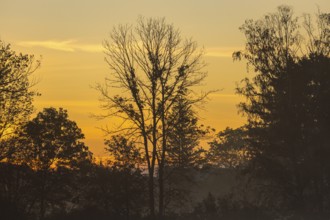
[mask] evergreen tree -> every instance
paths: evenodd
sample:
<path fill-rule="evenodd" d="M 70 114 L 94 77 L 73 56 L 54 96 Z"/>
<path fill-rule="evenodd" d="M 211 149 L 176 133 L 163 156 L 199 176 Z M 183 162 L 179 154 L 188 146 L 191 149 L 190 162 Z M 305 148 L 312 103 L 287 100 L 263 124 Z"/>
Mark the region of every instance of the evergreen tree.
<path fill-rule="evenodd" d="M 205 158 L 204 157 L 205 150 L 200 146 L 200 140 L 209 132 L 209 128 L 204 128 L 204 126 L 198 124 L 198 118 L 189 100 L 183 95 L 178 97 L 177 101 L 173 105 L 171 113 L 169 117 L 168 129 L 169 131 L 168 144 L 169 148 L 168 153 L 168 160 L 167 165 L 182 168 L 189 168 L 201 166 L 203 163 Z"/>
<path fill-rule="evenodd" d="M 298 18 L 294 18 L 292 9 L 285 6 L 280 6 L 277 13 L 269 14 L 257 21 L 248 20 L 241 28 L 246 37 L 246 47 L 244 51 L 236 52 L 234 58 L 244 58 L 257 74 L 251 79 L 244 79 L 244 85 L 236 89 L 238 93 L 246 97 L 247 101 L 240 104 L 240 109 L 248 118 L 248 138 L 249 154 L 252 159 L 250 165 L 250 173 L 261 179 L 261 183 L 265 192 L 272 197 L 272 204 L 277 203 L 283 210 L 287 209 L 302 212 L 310 210 L 317 210 L 321 213 L 328 202 L 324 200 L 329 190 L 328 167 L 328 152 L 329 140 L 326 134 L 329 128 L 323 122 L 329 120 L 329 104 L 326 100 L 330 99 L 328 87 L 329 83 L 330 67 L 329 63 L 330 57 L 329 49 L 330 35 L 330 14 L 322 14 L 318 16 L 316 29 L 311 22 L 304 26 L 311 37 L 304 44 L 299 34 L 299 27 Z M 302 55 L 298 53 L 299 50 L 308 51 Z M 316 35 L 314 29 L 318 30 Z M 276 208 L 273 204 L 271 208 Z"/>

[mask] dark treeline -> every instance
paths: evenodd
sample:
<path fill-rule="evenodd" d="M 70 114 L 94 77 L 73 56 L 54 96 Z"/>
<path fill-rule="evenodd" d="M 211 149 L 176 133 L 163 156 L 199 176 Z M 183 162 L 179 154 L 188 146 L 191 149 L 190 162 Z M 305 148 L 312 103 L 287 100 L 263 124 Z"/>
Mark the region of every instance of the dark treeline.
<path fill-rule="evenodd" d="M 39 68 L 39 61 L 32 56 L 15 53 L 9 46 L 0 40 L 0 218 L 6 220 L 88 220 L 92 219 L 135 220 L 161 220 L 272 219 L 330 219 L 330 14 L 320 13 L 316 16 L 296 17 L 290 7 L 280 5 L 276 12 L 268 14 L 258 20 L 247 20 L 240 28 L 246 39 L 245 50 L 233 52 L 233 59 L 246 61 L 251 74 L 237 86 L 237 93 L 246 98 L 245 102 L 239 103 L 239 112 L 246 116 L 248 122 L 240 128 L 227 128 L 220 132 L 199 123 L 197 108 L 203 105 L 209 93 L 197 93 L 196 88 L 206 77 L 202 55 L 194 41 L 183 39 L 178 30 L 161 19 L 151 19 L 139 18 L 136 26 L 122 25 L 115 27 L 104 44 L 106 60 L 111 70 L 109 78 L 94 87 L 101 93 L 102 108 L 107 112 L 98 118 L 116 117 L 123 121 L 117 129 L 103 129 L 108 134 L 105 144 L 109 159 L 101 161 L 94 157 L 83 141 L 84 135 L 76 123 L 70 119 L 66 110 L 49 107 L 38 113 L 32 118 L 34 97 L 40 95 L 34 91 L 30 75 Z M 201 140 L 208 141 L 208 148 L 201 147 Z"/>

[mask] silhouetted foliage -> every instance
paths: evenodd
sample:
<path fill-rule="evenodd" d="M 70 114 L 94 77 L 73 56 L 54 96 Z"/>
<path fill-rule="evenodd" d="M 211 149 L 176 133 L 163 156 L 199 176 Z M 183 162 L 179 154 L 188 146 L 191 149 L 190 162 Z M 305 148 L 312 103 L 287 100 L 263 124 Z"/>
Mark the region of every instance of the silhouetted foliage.
<path fill-rule="evenodd" d="M 23 166 L 6 163 L 0 163 L 0 204 L 1 216 L 5 219 L 27 219 L 31 214 L 31 209 L 32 197 L 31 192 L 34 188 L 33 181 L 33 171 L 27 166 Z"/>
<path fill-rule="evenodd" d="M 106 130 L 112 136 L 105 142 L 110 160 L 98 162 L 83 142 L 84 136 L 81 130 L 64 109 L 46 108 L 29 121 L 28 117 L 32 111 L 32 100 L 36 93 L 29 90 L 31 85 L 27 78 L 40 65 L 32 56 L 17 54 L 0 40 L 0 218 L 7 220 L 89 220 L 93 219 L 136 220 L 161 220 L 270 219 L 329 219 L 330 213 L 330 103 L 330 14 L 319 13 L 315 22 L 310 15 L 304 15 L 302 26 L 290 7 L 280 6 L 277 12 L 269 14 L 257 21 L 247 20 L 241 28 L 246 38 L 245 50 L 233 53 L 235 59 L 245 59 L 254 72 L 253 76 L 243 80 L 237 91 L 247 99 L 239 105 L 241 112 L 247 116 L 248 121 L 245 126 L 235 129 L 227 128 L 215 136 L 208 151 L 200 148 L 200 140 L 212 130 L 208 127 L 200 126 L 194 106 L 208 95 L 197 96 L 191 89 L 206 77 L 202 70 L 203 64 L 195 42 L 182 40 L 178 31 L 161 19 L 140 19 L 136 28 L 129 26 L 119 26 L 111 32 L 110 40 L 105 42 L 106 58 L 112 71 L 112 78 L 107 79 L 105 86 L 97 85 L 104 102 L 103 108 L 110 113 L 103 117 L 116 116 L 123 120 L 122 126 L 113 132 Z M 119 95 L 114 95 L 110 88 L 117 90 L 119 86 Z M 305 29 L 305 42 L 302 37 L 301 26 Z"/>
<path fill-rule="evenodd" d="M 80 211 L 91 209 L 98 210 L 98 213 L 112 219 L 138 219 L 146 214 L 147 203 L 145 195 L 147 188 L 147 178 L 142 174 L 142 170 L 127 166 L 118 166 L 118 164 L 105 165 L 101 164 L 97 165 L 95 164 L 88 168 L 87 174 L 82 179 L 86 185 L 80 198 Z"/>
<path fill-rule="evenodd" d="M 298 18 L 293 17 L 292 9 L 285 6 L 280 6 L 277 13 L 269 14 L 259 21 L 248 20 L 241 28 L 245 35 L 247 41 L 245 50 L 234 54 L 234 58 L 244 58 L 257 74 L 251 79 L 244 79 L 244 85 L 236 89 L 238 93 L 246 97 L 247 102 L 240 104 L 240 109 L 248 118 L 248 138 L 249 154 L 252 159 L 249 167 L 252 174 L 261 179 L 259 191 L 263 192 L 263 199 L 273 209 L 283 213 L 287 212 L 307 213 L 313 211 L 316 215 L 325 211 L 329 203 L 329 185 L 330 181 L 328 177 L 329 151 L 328 125 L 329 119 L 329 104 L 326 100 L 330 100 L 329 88 L 330 78 L 330 55 L 329 51 L 330 33 L 329 14 L 320 14 L 317 19 L 318 27 L 314 28 L 313 23 L 304 26 L 311 36 L 305 44 L 300 38 Z M 305 54 L 298 53 L 299 50 L 306 50 Z M 317 35 L 314 29 L 318 30 Z"/>
<path fill-rule="evenodd" d="M 29 116 L 33 110 L 33 104 L 32 106 L 33 97 L 38 94 L 29 88 L 35 84 L 29 80 L 29 76 L 39 67 L 39 61 L 35 60 L 33 55 L 16 54 L 11 48 L 9 44 L 6 44 L 0 39 L 0 161 L 8 157 L 16 149 L 12 149 L 10 144 L 6 141 L 11 135 L 27 121 Z"/>
<path fill-rule="evenodd" d="M 228 127 L 224 130 L 219 132 L 216 137 L 212 142 L 209 142 L 210 147 L 207 153 L 207 159 L 210 164 L 217 167 L 228 168 L 235 168 L 244 167 L 246 164 L 248 159 L 247 150 L 248 152 L 247 134 L 246 129 L 243 127 L 235 129 L 229 128 Z"/>
<path fill-rule="evenodd" d="M 185 204 L 190 200 L 190 187 L 195 184 L 194 179 L 191 175 L 194 169 L 200 169 L 205 163 L 205 150 L 200 145 L 200 140 L 206 136 L 210 131 L 211 129 L 198 124 L 198 118 L 196 113 L 190 100 L 186 98 L 186 94 L 183 92 L 174 103 L 168 117 L 168 142 L 167 159 L 164 171 L 164 188 L 165 194 L 164 199 L 165 203 L 164 208 L 164 212 L 166 215 L 179 213 L 186 208 Z"/>
<path fill-rule="evenodd" d="M 57 109 L 53 108 L 45 108 L 42 112 L 38 113 L 36 117 L 27 123 L 19 134 L 22 138 L 19 144 L 22 144 L 24 149 L 19 153 L 24 155 L 17 155 L 17 160 L 22 160 L 22 162 L 27 164 L 34 169 L 39 170 L 47 170 L 63 166 L 69 168 L 75 168 L 80 163 L 91 159 L 91 153 L 82 141 L 84 136 L 81 130 L 74 121 L 69 120 L 68 117 L 67 111 L 61 108 Z"/>
<path fill-rule="evenodd" d="M 188 168 L 197 167 L 201 166 L 204 162 L 204 156 L 205 150 L 200 147 L 200 140 L 208 133 L 210 129 L 206 128 L 202 125 L 198 125 L 198 118 L 196 112 L 188 99 L 186 99 L 184 94 L 179 96 L 176 102 L 173 103 L 172 109 L 169 116 L 168 123 L 168 158 L 166 164 L 169 166 L 179 168 Z"/>
<path fill-rule="evenodd" d="M 42 219 L 44 214 L 50 215 L 56 212 L 56 210 L 65 210 L 73 195 L 73 179 L 74 173 L 70 170 L 64 169 L 50 170 L 46 171 L 34 170 L 26 165 L 18 165 L 7 163 L 1 163 L 0 170 L 0 199 L 3 205 L 1 208 L 2 217 L 8 216 L 8 219 Z M 22 216 L 20 218 L 11 216 L 17 216 L 18 215 Z"/>
<path fill-rule="evenodd" d="M 56 209 L 65 206 L 65 199 L 70 192 L 70 176 L 67 169 L 78 169 L 80 164 L 91 161 L 91 153 L 82 141 L 84 136 L 74 121 L 68 119 L 67 111 L 62 109 L 57 110 L 54 108 L 46 108 L 24 126 L 18 134 L 14 143 L 17 150 L 10 159 L 9 162 L 21 164 L 26 164 L 34 171 L 30 180 L 33 187 L 31 194 L 33 203 L 29 209 L 39 209 L 38 219 L 44 219 L 48 209 Z"/>
<path fill-rule="evenodd" d="M 127 168 L 134 169 L 132 168 L 137 168 L 142 165 L 143 161 L 144 161 L 141 155 L 141 149 L 140 149 L 133 143 L 125 138 L 125 137 L 117 135 L 118 136 L 112 136 L 110 140 L 106 140 L 105 143 L 107 147 L 106 148 L 112 158 L 111 160 L 113 164 L 114 165 L 118 167 Z"/>

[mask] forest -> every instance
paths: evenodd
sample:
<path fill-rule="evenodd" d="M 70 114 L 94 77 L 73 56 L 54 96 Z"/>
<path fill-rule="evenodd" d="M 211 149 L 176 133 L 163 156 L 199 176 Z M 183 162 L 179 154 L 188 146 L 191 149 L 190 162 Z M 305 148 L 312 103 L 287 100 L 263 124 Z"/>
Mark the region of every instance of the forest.
<path fill-rule="evenodd" d="M 0 218 L 4 220 L 216 220 L 260 219 L 279 220 L 330 219 L 330 13 L 296 15 L 291 7 L 279 6 L 275 11 L 255 20 L 249 19 L 239 28 L 245 40 L 243 49 L 232 53 L 232 61 L 247 63 L 246 77 L 237 84 L 236 93 L 245 98 L 237 106 L 237 112 L 247 118 L 246 123 L 237 128 L 228 127 L 220 132 L 203 123 L 199 116 L 199 109 L 214 91 L 198 91 L 198 87 L 207 77 L 203 51 L 194 40 L 182 38 L 181 32 L 163 18 L 138 18 L 134 26 L 117 25 L 103 44 L 105 60 L 110 72 L 107 78 L 93 86 L 100 96 L 101 108 L 104 114 L 93 116 L 97 119 L 115 119 L 121 121 L 117 129 L 104 128 L 107 160 L 99 160 L 84 142 L 84 133 L 75 121 L 71 120 L 67 109 L 50 107 L 35 113 L 34 100 L 39 94 L 34 88 L 38 81 L 33 80 L 33 75 L 40 67 L 41 62 L 32 55 L 24 54 L 12 50 L 11 46 L 0 39 Z"/>

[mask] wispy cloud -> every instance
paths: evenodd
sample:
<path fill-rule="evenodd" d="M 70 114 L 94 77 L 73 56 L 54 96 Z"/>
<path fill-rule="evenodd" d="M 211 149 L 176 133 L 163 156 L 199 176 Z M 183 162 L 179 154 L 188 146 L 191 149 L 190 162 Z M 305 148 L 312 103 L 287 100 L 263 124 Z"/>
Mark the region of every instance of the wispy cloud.
<path fill-rule="evenodd" d="M 78 44 L 76 40 L 54 41 L 56 40 L 48 40 L 44 41 L 23 41 L 16 43 L 20 46 L 27 47 L 40 47 L 48 49 L 70 52 L 80 51 L 89 52 L 102 52 L 103 50 L 102 45 L 100 44 L 85 44 L 79 43 Z"/>
<path fill-rule="evenodd" d="M 104 50 L 101 44 L 88 44 L 80 43 L 76 40 L 65 40 L 61 41 L 55 40 L 45 40 L 43 41 L 22 41 L 17 43 L 17 45 L 25 47 L 38 47 L 55 50 L 69 52 L 83 51 L 84 52 L 101 52 Z M 232 53 L 235 51 L 240 50 L 243 48 L 235 47 L 208 47 L 210 48 L 205 48 L 205 55 L 211 57 L 232 57 Z"/>
<path fill-rule="evenodd" d="M 212 47 L 208 48 L 205 48 L 206 56 L 213 57 L 232 57 L 233 52 L 240 50 L 244 49 L 243 48 L 237 47 Z"/>

